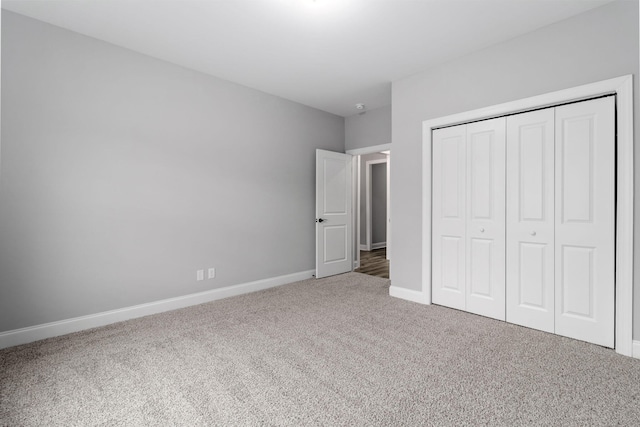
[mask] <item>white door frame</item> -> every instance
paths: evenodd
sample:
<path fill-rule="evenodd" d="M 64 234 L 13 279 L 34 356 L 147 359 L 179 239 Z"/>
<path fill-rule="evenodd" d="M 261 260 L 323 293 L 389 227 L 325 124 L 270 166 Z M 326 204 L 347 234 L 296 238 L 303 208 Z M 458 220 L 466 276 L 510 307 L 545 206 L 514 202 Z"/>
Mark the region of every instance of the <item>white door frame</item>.
<path fill-rule="evenodd" d="M 366 244 L 367 250 L 377 249 L 378 248 L 373 248 L 372 235 L 372 185 L 371 181 L 372 165 L 377 164 L 388 164 L 388 159 L 384 159 L 371 160 L 366 162 L 365 179 L 365 186 L 366 190 L 365 199 L 365 216 Z M 389 193 L 387 190 L 387 204 L 388 206 Z M 386 240 L 385 245 L 386 247 Z"/>
<path fill-rule="evenodd" d="M 431 304 L 431 197 L 432 177 L 431 172 L 432 154 L 432 130 L 436 128 L 489 118 L 586 99 L 601 95 L 616 94 L 617 128 L 616 243 L 615 352 L 632 357 L 633 349 L 633 267 L 634 211 L 633 100 L 632 74 L 532 97 L 430 120 L 423 121 L 422 200 L 422 303 Z"/>
<path fill-rule="evenodd" d="M 359 220 L 361 213 L 360 208 L 361 196 L 359 187 L 360 183 L 360 155 L 371 154 L 391 150 L 391 143 L 379 145 L 355 149 L 346 150 L 346 154 L 351 154 L 353 157 L 352 169 L 353 173 L 353 194 L 357 195 L 353 199 L 354 207 L 353 212 L 355 212 L 353 221 L 354 245 L 354 269 L 359 268 L 360 264 L 360 225 Z M 387 222 L 387 259 L 389 259 L 390 239 L 390 220 Z M 390 218 L 390 211 L 388 210 L 387 215 Z M 387 197 L 390 197 L 389 192 Z"/>

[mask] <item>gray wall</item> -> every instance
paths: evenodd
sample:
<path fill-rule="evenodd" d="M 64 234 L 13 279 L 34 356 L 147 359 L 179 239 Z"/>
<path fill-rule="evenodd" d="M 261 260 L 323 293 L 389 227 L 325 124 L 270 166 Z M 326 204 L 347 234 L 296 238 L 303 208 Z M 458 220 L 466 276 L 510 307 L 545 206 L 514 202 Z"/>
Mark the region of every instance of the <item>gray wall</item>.
<path fill-rule="evenodd" d="M 393 262 L 392 285 L 414 290 L 420 289 L 422 256 L 421 241 L 422 191 L 421 174 L 431 172 L 422 166 L 422 121 L 576 86 L 628 74 L 634 74 L 634 101 L 636 141 L 640 135 L 638 102 L 639 34 L 637 1 L 617 1 L 572 18 L 464 57 L 392 84 L 392 98 L 393 166 L 391 178 L 393 233 Z M 634 338 L 640 340 L 640 286 L 637 273 L 634 294 L 635 301 Z M 636 223 L 640 225 L 640 197 L 636 197 Z M 635 248 L 640 248 L 640 227 L 636 227 Z M 636 191 L 640 191 L 640 173 L 636 173 Z M 636 250 L 636 266 L 640 265 L 640 250 Z M 636 149 L 636 165 L 640 159 L 640 149 Z"/>
<path fill-rule="evenodd" d="M 387 155 L 380 153 L 371 153 L 371 154 L 360 155 L 360 244 L 365 245 L 366 243 L 366 166 L 366 162 L 373 160 L 382 160 L 387 159 Z"/>
<path fill-rule="evenodd" d="M 315 148 L 344 152 L 344 118 L 189 70 L 9 12 L 2 12 L 2 148 L 0 184 L 0 332 L 109 310 L 314 268 Z M 217 267 L 216 279 L 195 282 L 196 269 Z"/>
<path fill-rule="evenodd" d="M 387 163 L 372 164 L 371 178 L 372 194 L 372 209 L 371 213 L 372 229 L 372 244 L 386 242 L 386 228 L 387 194 Z"/>
<path fill-rule="evenodd" d="M 345 118 L 345 145 L 348 150 L 391 143 L 391 106 L 387 106 L 356 114 Z"/>

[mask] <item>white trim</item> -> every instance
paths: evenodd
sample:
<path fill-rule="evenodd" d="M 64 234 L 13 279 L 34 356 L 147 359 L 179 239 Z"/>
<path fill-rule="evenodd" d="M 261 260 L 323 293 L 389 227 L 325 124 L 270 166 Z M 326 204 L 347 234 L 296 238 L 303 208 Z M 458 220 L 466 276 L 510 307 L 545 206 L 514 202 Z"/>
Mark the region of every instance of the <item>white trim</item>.
<path fill-rule="evenodd" d="M 379 242 L 377 243 L 372 243 L 371 245 L 371 249 L 373 250 L 377 249 L 384 248 L 387 246 L 386 242 Z"/>
<path fill-rule="evenodd" d="M 368 251 L 374 249 L 372 239 L 372 185 L 371 181 L 372 167 L 373 164 L 377 164 L 388 163 L 388 158 L 383 159 L 378 159 L 366 161 L 365 168 L 365 234 L 365 245 Z M 387 206 L 388 204 L 388 198 L 389 192 L 387 187 Z"/>
<path fill-rule="evenodd" d="M 391 285 L 389 289 L 389 295 L 392 297 L 414 302 L 422 304 L 430 304 L 425 300 L 423 291 L 417 291 Z"/>
<path fill-rule="evenodd" d="M 360 261 L 358 260 L 359 261 L 354 261 L 354 270 L 359 268 L 360 266 Z"/>
<path fill-rule="evenodd" d="M 632 355 L 633 323 L 633 281 L 634 249 L 633 245 L 634 235 L 634 174 L 633 95 L 633 87 L 632 76 L 628 76 L 625 80 L 620 83 L 616 91 L 617 97 L 616 103 L 617 119 L 617 139 L 616 224 L 616 315 L 615 326 L 616 332 L 615 343 L 617 352 L 628 356 Z"/>
<path fill-rule="evenodd" d="M 428 123 L 423 122 L 423 138 L 422 151 L 423 151 L 421 168 L 422 176 L 422 277 L 422 293 L 426 304 L 432 304 L 431 280 L 432 274 L 431 263 L 432 255 L 431 251 L 432 245 L 432 202 L 432 140 L 432 129 Z"/>
<path fill-rule="evenodd" d="M 345 153 L 353 155 L 357 160 L 357 188 L 357 210 L 357 214 L 354 218 L 353 225 L 356 231 L 356 243 L 353 248 L 360 246 L 360 174 L 360 156 L 366 154 L 379 153 L 384 151 L 388 151 L 387 157 L 388 161 L 387 167 L 388 175 L 388 184 L 387 193 L 388 205 L 387 214 L 388 218 L 387 227 L 387 242 L 391 241 L 390 206 L 390 153 L 392 144 L 390 143 L 354 149 L 346 150 Z M 360 262 L 360 252 L 358 249 L 355 256 L 358 262 Z M 387 259 L 390 259 L 390 242 L 387 249 Z M 368 249 L 360 249 L 364 251 Z"/>
<path fill-rule="evenodd" d="M 367 251 L 371 250 L 367 237 L 367 232 L 365 231 L 365 244 L 361 243 L 362 235 L 361 231 L 362 221 L 362 212 L 361 205 L 363 197 L 362 192 L 362 155 L 358 155 L 358 182 L 357 186 L 358 198 L 358 212 L 356 220 L 357 233 L 358 239 L 358 243 L 360 250 Z M 365 195 L 364 197 L 366 205 L 368 199 L 367 195 L 366 184 L 367 181 L 365 177 Z M 364 221 L 365 230 L 367 229 L 367 222 L 366 217 Z M 358 252 L 358 259 L 360 259 L 360 255 Z M 367 211 L 365 206 L 365 216 Z M 366 172 L 366 165 L 365 170 Z"/>
<path fill-rule="evenodd" d="M 431 165 L 431 135 L 433 129 L 532 109 L 550 106 L 606 94 L 617 94 L 617 178 L 616 197 L 617 201 L 616 238 L 616 330 L 615 351 L 626 356 L 632 356 L 633 286 L 633 223 L 634 210 L 633 127 L 633 93 L 632 74 L 619 77 L 546 94 L 434 119 L 423 121 L 422 198 L 422 235 L 422 295 L 427 304 L 431 303 L 431 170 L 424 165 Z"/>
<path fill-rule="evenodd" d="M 103 326 L 122 321 L 187 307 L 226 298 L 266 289 L 302 280 L 308 279 L 313 277 L 315 270 L 310 270 L 226 287 L 129 307 L 43 324 L 0 333 L 0 349 L 97 327 Z"/>
<path fill-rule="evenodd" d="M 640 359 L 640 341 L 634 340 L 632 344 L 632 357 Z"/>
<path fill-rule="evenodd" d="M 359 268 L 361 260 L 360 255 L 361 246 L 360 243 L 360 204 L 361 200 L 360 187 L 360 171 L 361 155 L 352 155 L 352 195 L 353 207 L 352 212 L 355 212 L 352 218 L 353 238 L 353 246 L 351 249 L 353 253 L 354 265 L 358 265 L 353 269 Z"/>
<path fill-rule="evenodd" d="M 354 155 L 360 155 L 376 153 L 383 151 L 391 150 L 391 143 L 386 143 L 388 144 L 384 144 L 373 146 L 361 148 L 346 150 L 344 153 Z"/>
<path fill-rule="evenodd" d="M 390 261 L 391 259 L 391 252 L 390 248 L 391 244 L 391 190 L 391 179 L 390 181 L 391 173 L 391 153 L 392 152 L 388 151 L 387 156 L 387 208 L 386 215 L 387 213 L 386 224 L 386 243 L 387 241 L 386 259 Z"/>

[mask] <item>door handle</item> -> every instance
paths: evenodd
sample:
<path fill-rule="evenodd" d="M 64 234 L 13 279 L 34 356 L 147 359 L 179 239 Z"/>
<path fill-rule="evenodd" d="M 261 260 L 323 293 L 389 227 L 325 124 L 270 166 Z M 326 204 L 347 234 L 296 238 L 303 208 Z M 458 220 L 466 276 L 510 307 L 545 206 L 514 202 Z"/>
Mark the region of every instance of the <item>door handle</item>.
<path fill-rule="evenodd" d="M 531 234 L 531 236 L 536 236 L 536 231 L 533 231 L 529 234 Z"/>
<path fill-rule="evenodd" d="M 326 219 L 320 218 L 315 220 L 317 221 L 315 222 L 321 223 L 327 220 L 324 220 Z"/>

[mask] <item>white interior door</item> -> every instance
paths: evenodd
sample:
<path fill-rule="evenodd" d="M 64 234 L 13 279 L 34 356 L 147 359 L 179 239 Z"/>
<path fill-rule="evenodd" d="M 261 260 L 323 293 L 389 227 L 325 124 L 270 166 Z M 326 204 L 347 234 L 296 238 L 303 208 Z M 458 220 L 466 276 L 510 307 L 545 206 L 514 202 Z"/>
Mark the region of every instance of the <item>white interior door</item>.
<path fill-rule="evenodd" d="M 467 213 L 466 230 L 466 311 L 505 321 L 505 134 L 506 119 L 503 117 L 474 123 L 467 125 L 466 135 L 467 145 L 466 209 Z"/>
<path fill-rule="evenodd" d="M 351 271 L 353 267 L 352 256 L 353 251 L 352 220 L 352 155 L 317 149 L 316 154 L 316 278 L 325 277 Z"/>
<path fill-rule="evenodd" d="M 552 333 L 554 329 L 554 149 L 554 109 L 550 108 L 511 116 L 507 118 L 507 190 L 506 291 L 507 295 L 506 321 Z"/>
<path fill-rule="evenodd" d="M 615 237 L 615 103 L 613 96 L 594 100 L 562 106 L 555 109 L 556 133 L 556 171 L 555 212 L 556 216 L 555 271 L 555 333 L 609 347 L 614 347 Z"/>
<path fill-rule="evenodd" d="M 466 246 L 466 126 L 462 125 L 433 131 L 433 170 L 433 213 L 432 266 L 433 270 L 432 299 L 433 303 L 464 310 L 466 307 L 466 267 Z"/>

